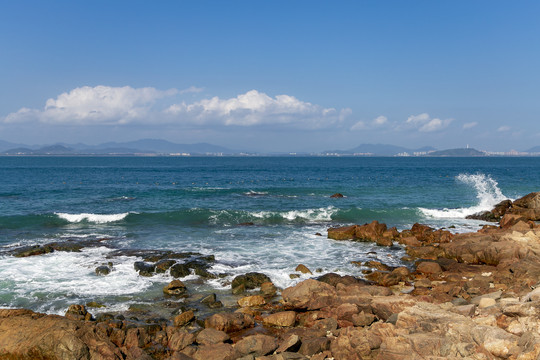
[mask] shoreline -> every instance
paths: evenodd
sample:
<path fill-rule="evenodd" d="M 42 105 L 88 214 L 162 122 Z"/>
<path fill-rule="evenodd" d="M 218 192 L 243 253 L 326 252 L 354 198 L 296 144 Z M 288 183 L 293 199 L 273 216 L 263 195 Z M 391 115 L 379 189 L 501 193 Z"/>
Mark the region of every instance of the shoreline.
<path fill-rule="evenodd" d="M 395 241 L 403 245 L 413 266 L 392 268 L 380 262 L 359 265 L 373 267 L 364 280 L 352 276 L 327 273 L 278 291 L 264 274 L 252 273 L 237 277 L 232 281 L 230 297 L 193 293 L 190 282 L 175 280 L 165 287 L 162 306 L 172 308 L 170 317 L 143 316 L 145 309 L 135 309 L 125 314 L 100 315 L 95 320 L 83 304 L 72 304 L 65 316 L 45 315 L 22 309 L 0 309 L 0 358 L 66 358 L 99 359 L 413 359 L 421 358 L 490 359 L 536 359 L 540 354 L 540 226 L 535 223 L 538 219 L 540 193 L 534 193 L 512 202 L 502 213 L 496 212 L 500 224 L 486 226 L 477 232 L 456 234 L 418 224 L 400 232 L 375 221 L 369 224 L 328 229 L 328 237 L 337 241 L 369 241 L 381 246 L 392 246 Z M 193 253 L 155 252 L 138 268 L 140 276 L 153 269 L 177 266 L 176 271 L 193 271 L 208 277 L 217 276 L 206 271 L 212 259 Z M 170 258 L 183 258 L 194 267 L 176 265 Z M 26 249 L 37 256 L 48 248 Z M 316 272 L 298 264 L 297 272 Z"/>

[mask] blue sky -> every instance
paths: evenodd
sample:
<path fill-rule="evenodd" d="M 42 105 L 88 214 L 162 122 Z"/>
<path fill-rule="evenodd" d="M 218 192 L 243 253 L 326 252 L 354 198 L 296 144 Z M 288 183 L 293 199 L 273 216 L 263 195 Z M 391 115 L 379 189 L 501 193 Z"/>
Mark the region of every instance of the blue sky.
<path fill-rule="evenodd" d="M 525 150 L 540 143 L 540 1 L 243 1 L 0 1 L 0 140 L 35 144 L 122 141 L 156 137 L 180 143 L 208 142 L 238 149 L 272 151 L 310 151 L 351 148 L 362 143 L 383 143 L 414 147 L 430 145 L 441 148 L 472 146 L 488 150 Z"/>

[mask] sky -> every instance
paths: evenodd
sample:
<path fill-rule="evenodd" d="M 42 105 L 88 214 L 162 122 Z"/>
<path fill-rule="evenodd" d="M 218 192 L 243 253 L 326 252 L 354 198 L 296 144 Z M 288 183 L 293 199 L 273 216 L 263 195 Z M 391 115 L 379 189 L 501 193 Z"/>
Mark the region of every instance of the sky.
<path fill-rule="evenodd" d="M 540 143 L 540 1 L 412 1 L 319 1 L 315 0 L 275 1 L 56 1 L 0 1 L 0 140 L 26 144 L 81 143 L 91 144 L 152 138 L 182 143 L 204 142 L 249 151 L 319 151 L 350 148 L 367 143 L 393 144 L 412 148 L 427 146 L 443 149 L 469 146 L 490 151 L 526 150 Z"/>

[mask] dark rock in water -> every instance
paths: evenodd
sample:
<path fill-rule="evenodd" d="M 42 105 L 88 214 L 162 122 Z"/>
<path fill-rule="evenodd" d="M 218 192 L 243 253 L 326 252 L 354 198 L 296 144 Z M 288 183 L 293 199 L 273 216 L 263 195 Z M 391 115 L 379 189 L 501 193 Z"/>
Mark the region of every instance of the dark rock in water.
<path fill-rule="evenodd" d="M 330 198 L 343 198 L 344 196 L 344 195 L 340 193 L 336 193 L 332 195 L 331 194 Z"/>
<path fill-rule="evenodd" d="M 322 236 L 322 234 L 318 232 L 314 234 L 316 235 L 314 236 Z"/>
<path fill-rule="evenodd" d="M 102 313 L 98 315 L 97 314 L 96 321 L 98 322 L 102 322 L 109 321 L 114 319 L 114 316 L 112 314 L 108 313 Z"/>
<path fill-rule="evenodd" d="M 511 200 L 504 200 L 496 205 L 491 211 L 484 211 L 474 214 L 465 217 L 468 219 L 480 220 L 484 221 L 495 222 L 499 221 L 503 216 L 513 208 L 513 204 Z M 518 201 L 520 200 L 515 200 Z"/>
<path fill-rule="evenodd" d="M 174 278 L 178 278 L 185 277 L 191 274 L 190 268 L 185 265 L 187 264 L 174 264 L 170 269 L 170 273 Z"/>
<path fill-rule="evenodd" d="M 466 216 L 466 219 L 480 220 L 485 221 L 491 222 L 495 222 L 499 220 L 491 211 L 483 211 L 481 212 Z"/>
<path fill-rule="evenodd" d="M 155 265 L 140 261 L 138 261 L 134 263 L 134 267 L 137 272 L 138 270 L 139 275 L 144 276 L 153 276 L 155 271 Z"/>
<path fill-rule="evenodd" d="M 367 284 L 367 282 L 363 280 L 357 278 L 350 275 L 340 276 L 339 274 L 333 273 L 327 273 L 317 278 L 318 281 L 334 286 L 334 287 L 339 283 L 346 285 L 359 284 Z"/>
<path fill-rule="evenodd" d="M 104 276 L 109 274 L 110 273 L 112 269 L 107 265 L 102 265 L 97 267 L 96 267 L 95 271 L 96 275 Z"/>
<path fill-rule="evenodd" d="M 246 290 L 246 288 L 244 284 L 240 284 L 232 288 L 232 294 L 237 295 L 244 293 Z"/>
<path fill-rule="evenodd" d="M 13 254 L 16 257 L 26 257 L 40 255 L 53 252 L 54 250 L 52 246 L 46 245 L 42 246 L 40 245 L 36 245 L 34 246 L 30 246 L 21 248 L 16 250 Z"/>
<path fill-rule="evenodd" d="M 260 273 L 255 272 L 251 272 L 243 275 L 240 275 L 234 278 L 231 284 L 231 286 L 233 289 L 240 285 L 244 285 L 246 290 L 254 289 L 259 287 L 265 282 L 270 282 L 271 280 L 267 275 Z"/>
<path fill-rule="evenodd" d="M 176 264 L 176 261 L 171 259 L 166 259 L 158 261 L 155 265 L 155 269 L 156 273 L 165 273 L 169 268 L 175 264 Z"/>
<path fill-rule="evenodd" d="M 186 285 L 179 280 L 173 280 L 167 285 L 163 288 L 163 292 L 168 295 L 172 295 L 176 296 L 183 295 L 187 292 Z"/>
<path fill-rule="evenodd" d="M 217 297 L 215 293 L 213 293 L 208 295 L 201 300 L 201 303 L 206 305 L 208 306 L 211 304 L 216 302 L 217 301 Z"/>
<path fill-rule="evenodd" d="M 86 307 L 101 308 L 106 307 L 106 306 L 100 303 L 93 301 L 86 303 Z"/>
<path fill-rule="evenodd" d="M 85 245 L 85 244 L 81 243 L 69 241 L 70 242 L 64 242 L 48 244 L 56 251 L 73 252 L 80 252 L 83 247 L 84 249 Z M 87 245 L 93 245 L 91 244 L 86 244 Z"/>
<path fill-rule="evenodd" d="M 252 222 L 242 222 L 244 223 L 239 223 L 236 225 L 241 226 L 251 226 L 256 225 Z"/>

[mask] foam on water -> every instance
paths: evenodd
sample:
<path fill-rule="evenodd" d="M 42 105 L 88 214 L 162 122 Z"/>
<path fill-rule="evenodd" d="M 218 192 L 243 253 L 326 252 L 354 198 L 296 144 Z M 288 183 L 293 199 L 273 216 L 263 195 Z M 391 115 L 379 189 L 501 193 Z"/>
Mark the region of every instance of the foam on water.
<path fill-rule="evenodd" d="M 122 220 L 127 217 L 131 213 L 127 212 L 126 213 L 110 214 L 104 214 L 82 213 L 77 214 L 61 213 L 54 213 L 59 217 L 69 222 L 76 223 L 84 221 L 95 223 L 105 223 L 114 222 Z"/>
<path fill-rule="evenodd" d="M 478 201 L 476 205 L 469 207 L 450 209 L 446 208 L 442 209 L 435 209 L 419 208 L 419 210 L 424 216 L 435 219 L 464 219 L 465 217 L 479 212 L 491 210 L 496 204 L 504 200 L 508 199 L 501 191 L 496 181 L 488 175 L 482 174 L 461 174 L 456 177 L 456 180 L 472 187 L 476 192 L 476 197 Z"/>
<path fill-rule="evenodd" d="M 340 210 L 332 206 L 328 206 L 330 207 L 314 209 L 296 210 L 281 212 L 263 211 L 250 213 L 253 217 L 264 219 L 269 218 L 276 216 L 282 217 L 284 219 L 291 221 L 299 220 L 318 221 L 332 221 L 332 215 L 338 212 Z"/>

